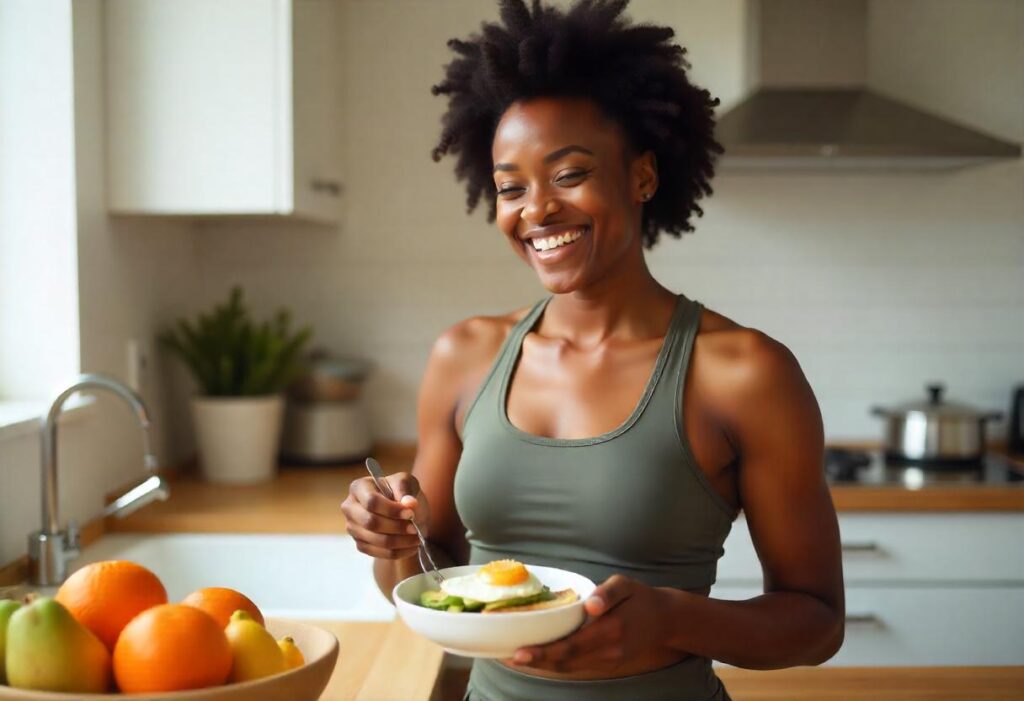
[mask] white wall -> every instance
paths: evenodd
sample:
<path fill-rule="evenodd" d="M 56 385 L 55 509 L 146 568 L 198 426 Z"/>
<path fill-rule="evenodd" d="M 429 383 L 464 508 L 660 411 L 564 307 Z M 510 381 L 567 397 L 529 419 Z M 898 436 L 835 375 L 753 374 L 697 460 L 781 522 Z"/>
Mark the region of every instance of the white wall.
<path fill-rule="evenodd" d="M 76 186 L 64 211 L 70 219 L 62 230 L 79 254 L 60 280 L 46 278 L 47 266 L 21 249 L 9 263 L 21 269 L 23 278 L 41 277 L 39 292 L 47 302 L 37 316 L 48 319 L 55 311 L 48 306 L 54 291 L 70 286 L 79 307 L 69 315 L 80 322 L 80 340 L 77 324 L 73 340 L 61 339 L 61 328 L 39 327 L 50 343 L 61 343 L 61 351 L 71 354 L 74 367 L 53 376 L 58 385 L 67 382 L 77 371 L 100 372 L 127 381 L 126 345 L 130 339 L 142 339 L 144 351 L 159 326 L 173 315 L 193 310 L 198 279 L 192 227 L 182 223 L 145 220 L 112 220 L 106 216 L 105 194 L 101 0 L 51 0 L 34 6 L 64 9 L 68 34 L 60 44 L 69 63 L 64 74 L 74 87 L 74 132 L 72 141 L 70 113 L 67 117 L 68 144 L 75 152 L 54 159 L 53 172 L 74 168 Z M 120 399 L 98 393 L 96 405 L 61 425 L 59 439 L 60 506 L 62 523 L 73 517 L 81 524 L 95 517 L 104 504 L 104 494 L 142 475 L 141 439 L 131 412 Z M 25 554 L 26 534 L 40 527 L 40 435 L 34 430 L 0 441 L 0 565 Z M 162 465 L 174 464 L 191 452 L 190 435 L 179 429 L 188 416 L 166 408 L 173 406 L 163 388 L 174 384 L 166 380 L 159 359 L 152 360 L 142 376 L 141 391 L 154 419 L 154 445 Z M 23 86 L 2 104 L 23 105 L 31 91 Z M 31 362 L 16 360 L 13 368 L 19 372 L 31 372 Z M 36 201 L 30 211 L 37 216 L 49 209 Z M 0 287 L 5 303 L 10 301 L 8 288 Z M 72 109 L 70 83 L 65 107 Z M 4 341 L 3 358 L 13 346 Z M 46 191 L 39 182 L 32 183 L 40 191 Z M 20 296 L 32 286 L 17 290 Z"/>
<path fill-rule="evenodd" d="M 743 324 L 762 329 L 793 348 L 820 399 L 829 438 L 878 438 L 881 426 L 867 413 L 870 405 L 917 398 L 927 380 L 945 380 L 951 396 L 986 407 L 1006 408 L 1011 381 L 1024 381 L 1024 257 L 1024 167 L 1018 162 L 937 174 L 719 175 L 696 235 L 662 242 L 649 257 L 659 279 Z M 531 274 L 508 249 L 481 212 L 465 217 L 463 190 L 454 183 L 451 159 L 436 165 L 429 158 L 443 104 L 427 92 L 450 57 L 443 42 L 476 29 L 491 7 L 488 3 L 350 0 L 342 29 L 346 40 L 345 219 L 340 231 L 304 225 L 219 224 L 203 227 L 199 243 L 206 299 L 223 295 L 232 281 L 242 282 L 259 307 L 287 304 L 317 328 L 319 339 L 334 349 L 373 358 L 379 366 L 369 388 L 374 425 L 382 439 L 413 439 L 415 395 L 431 342 L 445 326 L 471 314 L 500 312 L 528 304 L 544 293 Z M 1024 141 L 1024 34 L 1019 3 L 990 0 L 936 4 L 882 3 L 870 6 L 871 28 L 885 38 L 869 48 L 873 79 L 883 66 L 900 65 L 897 93 L 1008 138 Z M 750 81 L 742 44 L 747 8 L 744 2 L 678 2 L 650 0 L 630 5 L 635 19 L 669 23 L 690 51 L 694 77 L 730 106 Z M 910 87 L 932 84 L 932 74 L 943 76 L 942 85 L 919 96 Z M 995 34 L 970 28 L 993 20 L 1002 30 Z M 950 4 L 965 18 L 939 22 Z M 909 50 L 886 51 L 890 38 Z M 916 11 L 927 12 L 928 22 L 916 22 Z"/>

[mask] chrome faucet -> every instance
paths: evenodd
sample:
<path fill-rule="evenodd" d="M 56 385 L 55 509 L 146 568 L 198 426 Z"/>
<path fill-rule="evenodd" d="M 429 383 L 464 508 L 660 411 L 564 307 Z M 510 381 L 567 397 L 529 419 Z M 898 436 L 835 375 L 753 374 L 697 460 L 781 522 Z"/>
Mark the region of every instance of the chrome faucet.
<path fill-rule="evenodd" d="M 42 529 L 29 535 L 29 576 L 31 584 L 39 586 L 58 586 L 66 579 L 68 562 L 80 553 L 78 529 L 72 521 L 66 531 L 61 531 L 58 513 L 57 464 L 57 420 L 67 399 L 80 390 L 105 389 L 112 391 L 130 404 L 142 430 L 145 468 L 152 474 L 130 489 L 103 510 L 101 515 L 122 517 L 155 500 L 166 500 L 170 492 L 169 485 L 156 473 L 157 461 L 150 447 L 148 413 L 142 399 L 134 392 L 120 382 L 99 374 L 81 374 L 76 382 L 61 392 L 53 402 L 43 423 L 42 438 Z"/>

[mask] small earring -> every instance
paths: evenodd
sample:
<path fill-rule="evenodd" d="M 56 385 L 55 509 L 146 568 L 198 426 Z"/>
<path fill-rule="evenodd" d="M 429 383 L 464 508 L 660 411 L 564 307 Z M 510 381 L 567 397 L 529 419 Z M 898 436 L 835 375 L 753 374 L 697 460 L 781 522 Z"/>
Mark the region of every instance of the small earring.
<path fill-rule="evenodd" d="M 643 192 L 642 197 L 643 201 L 649 201 L 652 195 L 648 192 Z"/>

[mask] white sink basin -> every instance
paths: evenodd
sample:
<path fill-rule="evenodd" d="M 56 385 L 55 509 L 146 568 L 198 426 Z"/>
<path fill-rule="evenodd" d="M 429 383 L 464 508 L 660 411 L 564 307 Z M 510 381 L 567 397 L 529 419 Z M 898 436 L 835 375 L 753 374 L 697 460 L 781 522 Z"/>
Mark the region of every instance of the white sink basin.
<path fill-rule="evenodd" d="M 171 602 L 179 601 L 199 587 L 220 586 L 237 589 L 251 598 L 265 615 L 285 618 L 366 621 L 390 621 L 395 617 L 394 608 L 377 588 L 372 575 L 372 559 L 357 551 L 351 538 L 345 535 L 209 534 L 168 534 L 164 535 L 108 534 L 83 550 L 82 555 L 73 561 L 72 571 L 90 562 L 114 559 L 131 560 L 152 570 L 163 582 Z"/>

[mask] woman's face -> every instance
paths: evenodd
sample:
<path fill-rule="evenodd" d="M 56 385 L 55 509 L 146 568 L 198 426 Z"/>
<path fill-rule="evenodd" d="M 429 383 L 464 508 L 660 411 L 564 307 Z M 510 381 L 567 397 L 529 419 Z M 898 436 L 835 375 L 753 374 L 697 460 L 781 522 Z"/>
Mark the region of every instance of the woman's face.
<path fill-rule="evenodd" d="M 657 180 L 652 154 L 629 157 L 623 131 L 588 99 L 538 98 L 513 104 L 500 119 L 492 144 L 493 174 L 497 191 L 496 222 L 518 255 L 536 271 L 543 285 L 556 295 L 581 289 L 604 277 L 629 252 L 642 256 L 641 208 L 645 192 L 653 195 Z"/>

